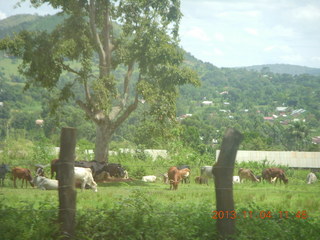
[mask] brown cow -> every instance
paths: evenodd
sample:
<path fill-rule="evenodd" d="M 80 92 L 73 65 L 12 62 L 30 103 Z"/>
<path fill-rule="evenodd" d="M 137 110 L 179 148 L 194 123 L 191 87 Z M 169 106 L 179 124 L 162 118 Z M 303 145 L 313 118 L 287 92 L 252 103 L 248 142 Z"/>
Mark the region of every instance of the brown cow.
<path fill-rule="evenodd" d="M 170 184 L 170 190 L 177 190 L 179 182 L 183 179 L 189 176 L 190 172 L 190 169 L 187 168 L 179 170 L 177 167 L 170 167 L 168 171 L 168 177 Z"/>
<path fill-rule="evenodd" d="M 279 178 L 280 185 L 282 180 L 286 185 L 288 183 L 288 179 L 286 178 L 284 170 L 279 168 L 267 168 L 269 169 L 264 169 L 262 173 L 262 178 L 266 180 L 271 183 L 271 182 L 275 181 L 275 185 L 277 182 Z"/>
<path fill-rule="evenodd" d="M 23 188 L 24 180 L 26 184 L 26 189 L 27 187 L 27 181 L 29 182 L 32 187 L 34 187 L 34 185 L 32 181 L 33 180 L 32 178 L 31 171 L 28 169 L 26 168 L 16 167 L 12 169 L 12 173 L 14 182 L 14 187 L 17 188 L 16 183 L 16 179 L 22 179 L 22 183 L 21 187 Z"/>
<path fill-rule="evenodd" d="M 255 175 L 250 169 L 246 169 L 240 168 L 238 172 L 238 174 L 240 178 L 240 182 L 243 182 L 245 179 L 250 180 L 253 182 L 259 182 L 259 180 Z"/>

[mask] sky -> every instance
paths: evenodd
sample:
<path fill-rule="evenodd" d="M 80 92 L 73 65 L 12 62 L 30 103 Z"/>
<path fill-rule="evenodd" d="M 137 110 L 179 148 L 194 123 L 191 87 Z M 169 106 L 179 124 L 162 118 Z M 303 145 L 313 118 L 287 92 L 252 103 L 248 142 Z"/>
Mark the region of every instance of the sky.
<path fill-rule="evenodd" d="M 218 67 L 236 67 L 266 64 L 289 64 L 320 68 L 320 0 L 198 0 L 181 0 L 181 10 L 184 15 L 180 24 L 180 45 L 195 57 L 205 62 L 209 62 Z M 12 15 L 26 13 L 34 13 L 41 15 L 54 14 L 54 10 L 47 6 L 36 9 L 31 9 L 28 3 L 24 3 L 18 8 L 12 8 L 18 0 L 0 0 L 0 20 Z"/>

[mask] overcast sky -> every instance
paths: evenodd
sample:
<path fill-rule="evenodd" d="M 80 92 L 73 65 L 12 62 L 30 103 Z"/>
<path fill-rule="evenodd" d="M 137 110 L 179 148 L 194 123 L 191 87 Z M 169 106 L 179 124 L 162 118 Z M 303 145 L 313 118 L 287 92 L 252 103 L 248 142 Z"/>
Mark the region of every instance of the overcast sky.
<path fill-rule="evenodd" d="M 199 0 L 181 0 L 181 9 L 184 15 L 180 27 L 180 35 L 182 47 L 200 60 L 209 62 L 218 67 L 233 67 L 281 63 L 292 64 L 320 68 L 320 0 Z M 23 13 L 36 13 L 40 15 L 53 14 L 54 12 L 48 7 L 31 10 L 25 2 L 20 8 L 12 9 L 16 0 L 0 0 L 0 20 L 12 15 Z"/>

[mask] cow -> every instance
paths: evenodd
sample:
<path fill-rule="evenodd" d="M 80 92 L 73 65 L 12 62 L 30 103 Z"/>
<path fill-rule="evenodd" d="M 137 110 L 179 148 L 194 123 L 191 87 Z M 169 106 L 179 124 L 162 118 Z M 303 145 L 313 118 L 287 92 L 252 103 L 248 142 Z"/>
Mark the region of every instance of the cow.
<path fill-rule="evenodd" d="M 253 182 L 259 182 L 259 181 L 255 175 L 252 171 L 253 170 L 248 169 L 240 168 L 238 172 L 238 174 L 240 178 L 240 182 L 244 182 L 244 180 L 251 180 Z"/>
<path fill-rule="evenodd" d="M 269 169 L 264 169 L 262 172 L 262 178 L 270 183 L 273 181 L 274 181 L 276 185 L 277 182 L 279 178 L 280 184 L 281 184 L 282 180 L 286 185 L 288 183 L 288 179 L 286 178 L 284 170 L 279 168 L 267 168 Z"/>
<path fill-rule="evenodd" d="M 96 192 L 97 192 L 97 185 L 93 178 L 91 169 L 90 168 L 74 167 L 74 177 L 75 183 L 81 183 L 81 190 L 85 189 L 85 186 L 88 185 Z"/>
<path fill-rule="evenodd" d="M 316 182 L 317 180 L 317 179 L 316 175 L 312 172 L 311 172 L 307 175 L 307 179 L 306 177 L 307 184 L 311 184 Z"/>
<path fill-rule="evenodd" d="M 176 166 L 178 170 L 187 169 L 189 169 L 191 172 L 191 169 L 189 165 L 178 165 L 180 166 Z M 190 177 L 189 175 L 187 176 L 186 177 L 182 179 L 181 183 L 190 183 Z"/>
<path fill-rule="evenodd" d="M 34 185 L 38 188 L 42 190 L 58 190 L 58 180 L 52 179 L 47 178 L 39 175 L 36 175 L 36 177 L 34 177 L 33 181 L 32 181 Z"/>
<path fill-rule="evenodd" d="M 201 176 L 202 178 L 206 178 L 206 182 L 208 186 L 208 179 L 214 179 L 214 176 L 212 172 L 213 167 L 211 166 L 203 166 L 203 168 L 202 166 L 200 170 L 201 172 Z"/>
<path fill-rule="evenodd" d="M 49 167 L 49 164 L 45 165 L 40 164 L 36 164 L 35 167 L 36 176 L 39 175 L 37 176 L 41 176 L 45 177 L 44 167 L 45 169 L 48 165 Z"/>
<path fill-rule="evenodd" d="M 3 188 L 4 184 L 4 181 L 6 173 L 10 171 L 9 166 L 9 165 L 3 163 L 3 164 L 0 165 L 0 177 L 1 185 Z"/>
<path fill-rule="evenodd" d="M 120 165 L 122 164 L 114 163 L 110 163 L 108 164 L 104 162 L 92 161 L 75 161 L 73 166 L 77 167 L 90 168 L 92 172 L 94 179 L 103 173 L 103 172 L 107 172 L 110 176 L 111 177 L 116 177 L 123 178 L 125 175 L 125 169 Z M 59 160 L 55 159 L 51 161 L 51 177 L 52 179 L 55 173 L 56 173 L 56 179 L 58 179 L 57 176 L 57 172 Z"/>
<path fill-rule="evenodd" d="M 32 179 L 31 171 L 28 169 L 26 168 L 16 167 L 12 169 L 12 174 L 14 183 L 14 187 L 17 188 L 16 183 L 16 179 L 22 179 L 22 183 L 21 187 L 23 188 L 24 180 L 26 184 L 26 189 L 27 187 L 27 183 L 28 181 L 33 188 L 34 186 L 33 182 L 32 184 L 33 177 Z"/>
<path fill-rule="evenodd" d="M 200 184 L 208 184 L 208 178 L 204 178 L 200 176 L 196 176 L 198 177 L 195 177 L 195 183 Z"/>
<path fill-rule="evenodd" d="M 233 184 L 238 183 L 240 183 L 240 176 L 233 176 Z"/>
<path fill-rule="evenodd" d="M 143 176 L 142 179 L 143 182 L 155 182 L 157 177 L 153 175 L 148 175 L 150 176 Z"/>
<path fill-rule="evenodd" d="M 108 172 L 112 178 L 113 177 L 124 178 L 125 174 L 125 169 L 120 165 L 122 164 L 114 163 L 110 163 L 106 165 L 103 170 L 104 171 Z"/>
<path fill-rule="evenodd" d="M 168 173 L 168 177 L 170 184 L 170 190 L 177 190 L 179 182 L 184 178 L 186 178 L 190 173 L 190 169 L 186 168 L 180 170 L 175 167 L 176 166 L 169 168 Z"/>

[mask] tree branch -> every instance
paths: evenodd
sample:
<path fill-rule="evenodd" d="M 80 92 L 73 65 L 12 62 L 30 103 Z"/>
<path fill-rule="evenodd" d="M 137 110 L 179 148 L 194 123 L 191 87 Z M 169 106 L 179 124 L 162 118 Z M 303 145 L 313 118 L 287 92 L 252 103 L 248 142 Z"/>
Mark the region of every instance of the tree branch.
<path fill-rule="evenodd" d="M 94 0 L 90 0 L 89 13 L 89 17 L 90 25 L 92 36 L 94 40 L 98 47 L 98 52 L 100 60 L 100 77 L 102 77 L 101 74 L 103 73 L 106 66 L 106 60 L 105 62 L 106 56 L 106 54 L 104 50 L 103 45 L 98 34 L 95 20 L 96 16 L 95 6 L 95 2 Z"/>
<path fill-rule="evenodd" d="M 127 102 L 129 95 L 129 84 L 132 76 L 133 70 L 134 62 L 130 62 L 132 63 L 129 63 L 127 72 L 124 78 L 124 83 L 123 96 L 122 105 L 125 106 Z"/>

